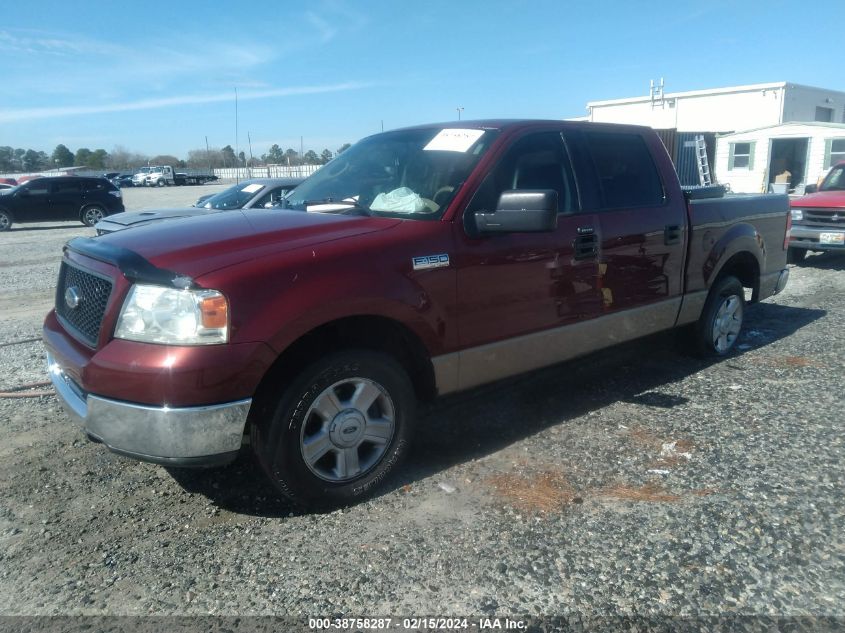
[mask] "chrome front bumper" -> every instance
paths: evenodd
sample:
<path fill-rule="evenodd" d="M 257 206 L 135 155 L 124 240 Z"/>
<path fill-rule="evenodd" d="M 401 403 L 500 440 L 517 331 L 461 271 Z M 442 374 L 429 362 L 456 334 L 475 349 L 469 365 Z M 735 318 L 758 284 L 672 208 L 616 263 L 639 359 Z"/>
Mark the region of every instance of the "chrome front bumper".
<path fill-rule="evenodd" d="M 829 233 L 845 233 L 845 229 L 797 224 L 793 224 L 791 227 L 789 246 L 795 248 L 805 248 L 809 250 L 821 251 L 828 250 L 843 250 L 845 245 L 833 244 L 820 244 L 820 235 L 822 232 Z"/>
<path fill-rule="evenodd" d="M 212 466 L 228 463 L 236 457 L 241 446 L 251 399 L 221 404 L 179 408 L 159 407 L 113 400 L 86 393 L 68 377 L 48 352 L 47 359 L 49 376 L 65 409 L 72 419 L 79 423 L 92 440 L 103 443 L 114 452 L 141 460 L 173 466 Z"/>

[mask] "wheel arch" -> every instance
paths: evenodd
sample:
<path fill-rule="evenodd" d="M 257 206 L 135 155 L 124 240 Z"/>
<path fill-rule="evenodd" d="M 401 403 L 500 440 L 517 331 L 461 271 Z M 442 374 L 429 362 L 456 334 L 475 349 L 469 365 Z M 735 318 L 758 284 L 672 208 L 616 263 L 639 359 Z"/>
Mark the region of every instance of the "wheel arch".
<path fill-rule="evenodd" d="M 360 349 L 384 353 L 394 358 L 407 371 L 417 397 L 422 400 L 431 400 L 436 394 L 436 384 L 434 370 L 428 351 L 421 338 L 411 329 L 399 321 L 392 318 L 371 314 L 363 314 L 338 318 L 319 325 L 300 336 L 282 351 L 267 371 L 256 389 L 257 395 L 270 389 L 269 385 L 284 385 L 305 365 L 329 353 L 343 350 Z"/>
<path fill-rule="evenodd" d="M 752 296 L 751 301 L 754 302 L 758 300 L 760 285 L 760 264 L 757 258 L 750 252 L 746 250 L 737 252 L 730 256 L 718 270 L 713 279 L 713 286 L 727 276 L 732 276 L 738 279 L 743 287 L 752 289 Z"/>
<path fill-rule="evenodd" d="M 737 277 L 743 286 L 752 290 L 752 302 L 758 300 L 760 285 L 760 274 L 763 267 L 763 259 L 765 255 L 765 247 L 761 235 L 751 224 L 741 223 L 733 226 L 714 243 L 704 264 L 703 276 L 707 287 L 711 288 L 723 278 L 729 275 Z"/>

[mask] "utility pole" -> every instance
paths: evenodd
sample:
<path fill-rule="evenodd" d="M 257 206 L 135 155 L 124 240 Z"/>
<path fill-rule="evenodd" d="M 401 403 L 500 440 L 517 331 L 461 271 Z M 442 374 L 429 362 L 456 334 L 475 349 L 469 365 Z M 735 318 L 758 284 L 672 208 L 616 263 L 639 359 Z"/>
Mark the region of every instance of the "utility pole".
<path fill-rule="evenodd" d="M 205 139 L 207 151 L 207 157 L 209 168 L 209 174 L 213 174 L 211 163 L 211 159 L 209 145 L 207 136 L 206 134 Z"/>
<path fill-rule="evenodd" d="M 458 116 L 458 121 L 462 120 L 461 119 L 461 114 L 464 109 L 464 107 L 458 107 L 456 108 Z"/>
<path fill-rule="evenodd" d="M 250 157 L 250 165 L 252 165 L 253 161 L 253 155 L 251 145 L 251 138 L 249 130 L 248 132 L 249 153 Z M 251 166 L 249 169 L 249 177 L 252 177 Z"/>
<path fill-rule="evenodd" d="M 236 185 L 239 181 L 239 167 L 238 160 L 239 156 L 238 137 L 238 108 L 237 87 L 235 87 L 235 145 L 236 143 L 235 151 L 236 179 Z"/>

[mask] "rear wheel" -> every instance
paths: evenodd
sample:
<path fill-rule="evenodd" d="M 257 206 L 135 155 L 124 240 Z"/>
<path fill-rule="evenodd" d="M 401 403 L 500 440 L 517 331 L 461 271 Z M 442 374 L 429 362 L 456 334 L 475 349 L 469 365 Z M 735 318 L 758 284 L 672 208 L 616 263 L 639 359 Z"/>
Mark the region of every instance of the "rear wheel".
<path fill-rule="evenodd" d="M 807 249 L 801 248 L 797 248 L 789 247 L 787 253 L 787 259 L 788 263 L 796 264 L 802 262 L 806 257 L 808 252 Z"/>
<path fill-rule="evenodd" d="M 331 507 L 348 504 L 362 499 L 393 471 L 407 450 L 411 438 L 415 400 L 410 380 L 402 366 L 387 354 L 362 350 L 334 353 L 310 365 L 280 394 L 274 391 L 281 385 L 266 385 L 256 404 L 258 413 L 251 426 L 251 446 L 261 466 L 277 489 L 295 502 L 312 507 Z"/>
<path fill-rule="evenodd" d="M 103 208 L 95 205 L 92 205 L 84 208 L 82 212 L 82 222 L 89 227 L 93 227 L 94 225 L 105 217 L 105 212 Z"/>
<path fill-rule="evenodd" d="M 12 217 L 7 211 L 0 209 L 0 232 L 7 231 L 11 228 L 12 224 Z"/>
<path fill-rule="evenodd" d="M 703 356 L 722 356 L 728 354 L 734 347 L 741 331 L 745 309 L 744 288 L 736 277 L 726 276 L 716 282 L 709 294 L 700 318 L 693 328 L 693 342 L 698 353 Z"/>

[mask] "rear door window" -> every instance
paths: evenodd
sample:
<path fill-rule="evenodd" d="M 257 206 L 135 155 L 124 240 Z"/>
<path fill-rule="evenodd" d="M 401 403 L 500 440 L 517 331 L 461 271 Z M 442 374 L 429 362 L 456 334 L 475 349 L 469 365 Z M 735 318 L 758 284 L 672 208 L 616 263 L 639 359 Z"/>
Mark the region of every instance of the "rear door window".
<path fill-rule="evenodd" d="M 53 193 L 56 195 L 69 195 L 81 193 L 81 183 L 77 180 L 70 180 L 68 181 L 55 181 L 53 184 Z"/>
<path fill-rule="evenodd" d="M 649 150 L 641 136 L 637 134 L 608 132 L 587 132 L 585 137 L 599 184 L 602 208 L 608 209 L 655 206 L 663 205 L 665 194 L 660 177 Z"/>

